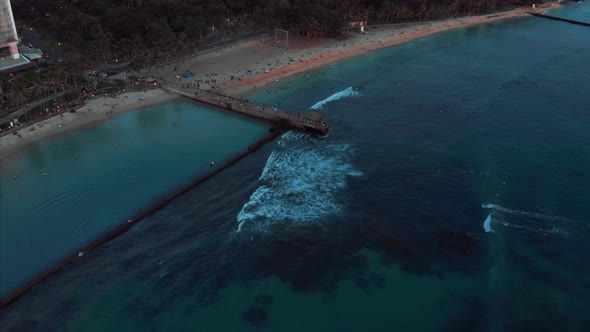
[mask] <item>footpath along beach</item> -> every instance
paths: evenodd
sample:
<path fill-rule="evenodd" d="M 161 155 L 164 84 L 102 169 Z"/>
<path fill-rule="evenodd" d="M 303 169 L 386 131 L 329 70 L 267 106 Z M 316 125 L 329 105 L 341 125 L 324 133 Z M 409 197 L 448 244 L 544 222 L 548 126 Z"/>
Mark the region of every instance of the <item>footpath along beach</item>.
<path fill-rule="evenodd" d="M 325 66 L 335 62 L 383 48 L 397 45 L 436 33 L 510 18 L 526 16 L 528 11 L 541 12 L 559 7 L 560 3 L 554 3 L 544 8 L 522 8 L 494 14 L 465 17 L 429 22 L 400 24 L 369 30 L 366 35 L 355 32 L 349 33 L 345 39 L 313 39 L 293 38 L 289 39 L 289 48 L 279 47 L 271 39 L 249 41 L 174 64 L 151 69 L 149 74 L 164 81 L 173 87 L 193 92 L 196 88 L 205 89 L 216 89 L 225 94 L 232 96 L 245 96 L 261 91 L 269 84 L 278 82 L 292 75 Z M 131 92 L 120 95 L 118 98 L 100 97 L 90 100 L 87 105 L 79 109 L 74 113 L 68 113 L 44 121 L 35 125 L 35 130 L 31 132 L 31 126 L 19 130 L 20 137 L 16 135 L 6 135 L 0 138 L 0 159 L 4 159 L 13 151 L 28 144 L 42 140 L 59 133 L 107 120 L 113 116 L 142 107 L 170 101 L 179 97 L 159 89 L 144 92 Z M 190 79 L 179 78 L 185 71 L 192 71 L 198 75 Z"/>

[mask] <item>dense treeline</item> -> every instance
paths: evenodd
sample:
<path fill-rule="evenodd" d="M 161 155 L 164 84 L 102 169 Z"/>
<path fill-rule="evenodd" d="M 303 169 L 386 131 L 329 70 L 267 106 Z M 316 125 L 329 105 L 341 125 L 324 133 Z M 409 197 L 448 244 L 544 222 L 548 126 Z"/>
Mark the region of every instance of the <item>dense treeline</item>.
<path fill-rule="evenodd" d="M 350 21 L 360 19 L 368 20 L 370 24 L 430 20 L 456 16 L 487 13 L 532 3 L 536 0 L 50 0 L 14 0 L 13 5 L 18 19 L 26 22 L 52 36 L 55 40 L 62 41 L 79 52 L 103 60 L 111 59 L 113 55 L 122 59 L 144 58 L 148 56 L 162 57 L 168 53 L 177 54 L 194 50 L 199 40 L 215 31 L 239 30 L 268 31 L 277 27 L 290 30 L 292 34 L 308 36 L 334 36 L 340 32 L 340 28 Z"/>

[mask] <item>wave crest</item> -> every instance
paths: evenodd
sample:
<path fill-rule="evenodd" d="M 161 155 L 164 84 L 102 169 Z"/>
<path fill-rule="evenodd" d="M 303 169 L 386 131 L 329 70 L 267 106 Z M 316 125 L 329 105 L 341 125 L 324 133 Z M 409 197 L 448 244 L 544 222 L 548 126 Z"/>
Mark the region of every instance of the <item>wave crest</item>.
<path fill-rule="evenodd" d="M 536 212 L 531 212 L 507 208 L 493 204 L 482 204 L 482 208 L 495 210 L 491 213 L 490 213 L 484 222 L 484 230 L 487 232 L 493 232 L 491 225 L 492 221 L 496 224 L 509 228 L 544 234 L 550 234 L 566 236 L 571 234 L 561 227 L 571 228 L 576 226 L 571 223 L 563 224 L 564 220 L 569 222 L 571 220 L 562 217 L 549 215 Z M 538 227 L 539 222 L 531 222 L 534 220 L 543 220 L 547 222 L 548 226 L 544 227 Z M 516 216 L 518 218 L 510 218 L 509 215 Z M 559 227 L 554 224 L 555 222 L 559 222 Z M 506 221 L 505 218 L 508 218 L 511 222 Z M 492 220 L 492 213 L 494 216 L 494 220 Z"/>
<path fill-rule="evenodd" d="M 349 88 L 333 94 L 325 99 L 316 103 L 312 106 L 309 108 L 312 110 L 321 110 L 327 104 L 333 101 L 348 97 L 353 97 L 360 96 L 360 93 L 353 87 L 349 87 Z"/>
<path fill-rule="evenodd" d="M 493 232 L 491 225 L 492 219 L 492 214 L 490 213 L 484 221 L 483 226 L 485 232 Z"/>

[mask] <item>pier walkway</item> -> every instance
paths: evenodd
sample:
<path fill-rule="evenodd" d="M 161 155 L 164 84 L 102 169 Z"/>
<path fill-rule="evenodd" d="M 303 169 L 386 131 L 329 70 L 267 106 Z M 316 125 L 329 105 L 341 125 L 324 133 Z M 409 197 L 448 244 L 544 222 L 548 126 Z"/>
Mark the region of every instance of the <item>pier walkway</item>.
<path fill-rule="evenodd" d="M 256 104 L 243 98 L 236 98 L 204 90 L 197 90 L 192 94 L 186 91 L 164 86 L 163 89 L 202 103 L 268 121 L 290 128 L 317 133 L 321 135 L 327 135 L 329 128 L 324 116 L 321 112 L 313 111 L 298 113 L 290 112 L 267 106 Z"/>
<path fill-rule="evenodd" d="M 531 12 L 527 12 L 531 15 L 542 18 L 566 22 L 572 24 L 580 25 L 590 27 L 590 23 L 579 21 L 563 18 L 558 17 L 549 15 Z"/>

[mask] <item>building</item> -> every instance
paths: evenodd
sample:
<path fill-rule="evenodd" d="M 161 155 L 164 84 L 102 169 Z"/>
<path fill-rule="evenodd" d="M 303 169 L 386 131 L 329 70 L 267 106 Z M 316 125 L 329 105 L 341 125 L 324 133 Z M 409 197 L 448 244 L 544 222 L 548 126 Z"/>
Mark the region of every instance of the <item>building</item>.
<path fill-rule="evenodd" d="M 359 28 L 360 32 L 364 34 L 365 32 L 366 34 L 365 29 L 367 25 L 367 20 L 365 19 L 358 18 L 350 21 L 349 20 L 348 26 L 351 27 L 355 28 Z"/>
<path fill-rule="evenodd" d="M 366 27 L 367 25 L 367 21 L 366 19 L 356 18 L 358 19 L 354 19 L 350 21 L 349 20 L 348 26 L 351 27 Z"/>
<path fill-rule="evenodd" d="M 19 54 L 17 46 L 18 41 L 18 37 L 15 24 L 11 6 L 10 0 L 0 0 L 0 48 L 4 48 L 8 47 L 10 51 L 11 59 L 19 59 Z"/>
<path fill-rule="evenodd" d="M 13 72 L 34 66 L 30 62 L 30 61 L 19 53 L 18 46 L 19 41 L 11 5 L 10 0 L 0 0 L 0 73 L 4 74 Z"/>

